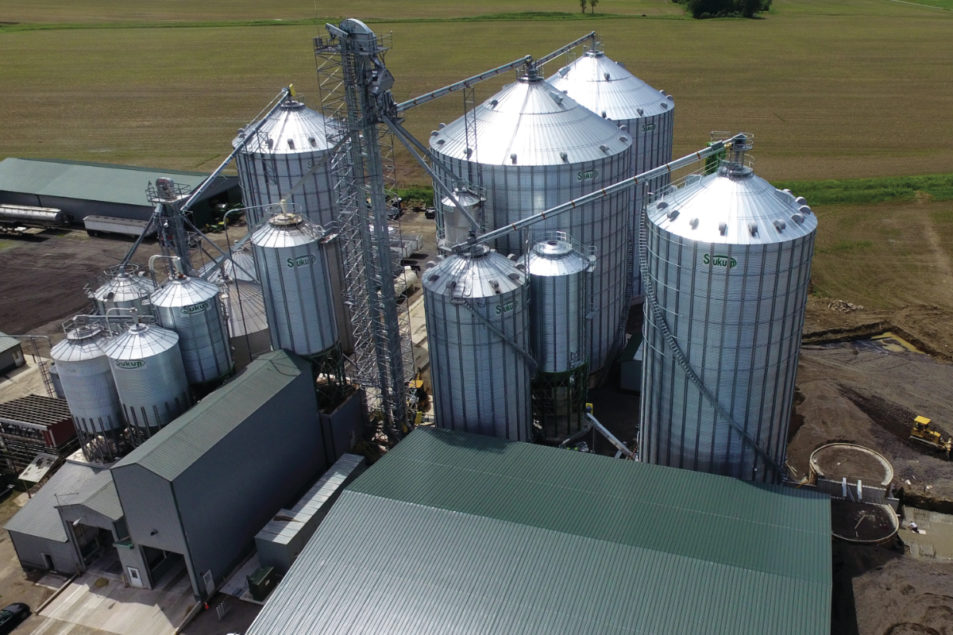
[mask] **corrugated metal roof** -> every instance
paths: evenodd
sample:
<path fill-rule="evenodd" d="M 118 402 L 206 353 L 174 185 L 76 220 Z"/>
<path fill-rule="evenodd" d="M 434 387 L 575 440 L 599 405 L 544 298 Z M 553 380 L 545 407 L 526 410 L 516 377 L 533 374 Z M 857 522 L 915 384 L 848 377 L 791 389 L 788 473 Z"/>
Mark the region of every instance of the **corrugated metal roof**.
<path fill-rule="evenodd" d="M 66 400 L 42 395 L 31 394 L 0 404 L 0 421 L 31 424 L 43 426 L 52 426 L 73 418 L 68 406 Z"/>
<path fill-rule="evenodd" d="M 0 352 L 5 352 L 20 345 L 19 340 L 0 331 Z"/>
<path fill-rule="evenodd" d="M 209 450 L 241 424 L 244 420 L 301 374 L 310 372 L 306 362 L 287 352 L 279 350 L 263 354 L 250 364 L 242 374 L 230 383 L 210 394 L 190 410 L 180 416 L 114 465 L 113 470 L 136 463 L 170 482 L 176 478 Z"/>
<path fill-rule="evenodd" d="M 83 497 L 86 485 L 105 468 L 69 462 L 65 462 L 59 469 L 39 491 L 35 493 L 25 506 L 7 522 L 4 529 L 58 542 L 67 542 L 67 537 L 60 515 L 56 509 L 56 505 L 70 505 L 79 503 Z"/>
<path fill-rule="evenodd" d="M 831 583 L 829 502 L 810 493 L 659 466 L 627 462 L 443 430 L 417 430 L 346 490 L 247 633 L 336 632 L 709 633 L 828 633 Z"/>
<path fill-rule="evenodd" d="M 31 193 L 43 196 L 53 196 L 152 207 L 146 196 L 146 186 L 161 177 L 170 177 L 178 184 L 194 189 L 207 178 L 208 174 L 151 168 L 54 160 L 24 159 L 12 157 L 0 161 L 0 191 Z"/>
<path fill-rule="evenodd" d="M 110 470 L 104 470 L 91 478 L 81 492 L 76 501 L 71 501 L 71 504 L 81 505 L 114 521 L 121 519 L 124 514 Z"/>

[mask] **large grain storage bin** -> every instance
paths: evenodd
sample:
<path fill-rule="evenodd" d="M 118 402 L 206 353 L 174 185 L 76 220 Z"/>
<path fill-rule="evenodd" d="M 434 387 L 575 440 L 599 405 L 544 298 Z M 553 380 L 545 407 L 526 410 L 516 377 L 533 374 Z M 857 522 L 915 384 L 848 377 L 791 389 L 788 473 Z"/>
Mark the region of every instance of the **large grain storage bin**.
<path fill-rule="evenodd" d="M 251 238 L 257 269 L 259 273 L 273 348 L 291 351 L 304 356 L 320 354 L 334 347 L 338 340 L 334 309 L 334 294 L 331 287 L 323 241 L 326 235 L 322 228 L 307 221 L 299 215 L 282 213 L 274 216 L 254 232 Z"/>
<path fill-rule="evenodd" d="M 105 342 L 102 347 L 110 362 L 110 367 L 126 420 L 130 427 L 134 444 L 140 443 L 181 414 L 192 404 L 184 367 L 178 345 L 179 337 L 175 332 L 152 324 L 136 323 L 125 332 Z"/>
<path fill-rule="evenodd" d="M 151 300 L 157 323 L 161 326 L 175 331 L 179 336 L 179 345 L 188 381 L 191 385 L 201 388 L 210 388 L 228 376 L 233 370 L 229 341 L 222 306 L 219 298 L 220 288 L 213 283 L 176 273 L 165 284 L 152 294 Z"/>
<path fill-rule="evenodd" d="M 284 199 L 288 210 L 292 210 L 310 222 L 332 231 L 338 231 L 339 204 L 334 189 L 335 180 L 331 167 L 335 134 L 340 134 L 340 125 L 288 96 L 277 110 L 269 115 L 250 137 L 246 137 L 258 122 L 240 132 L 233 142 L 234 148 L 245 142 L 237 156 L 237 164 L 249 227 L 257 227 L 272 214 L 267 210 Z M 334 239 L 326 247 L 329 273 L 335 296 L 335 318 L 345 352 L 351 349 L 351 326 L 343 299 L 346 283 L 340 243 Z"/>
<path fill-rule="evenodd" d="M 585 411 L 588 370 L 588 311 L 591 303 L 590 284 L 595 261 L 574 246 L 565 234 L 558 233 L 553 237 L 535 244 L 526 256 L 526 271 L 529 276 L 532 302 L 531 330 L 532 352 L 537 364 L 537 374 L 533 381 L 533 414 L 547 440 L 561 440 L 582 428 Z"/>
<path fill-rule="evenodd" d="M 108 462 L 121 457 L 125 449 L 123 437 L 124 424 L 122 409 L 110 369 L 109 360 L 101 347 L 107 335 L 103 328 L 94 324 L 80 324 L 67 329 L 66 337 L 51 348 L 51 356 L 58 371 L 60 380 L 84 454 L 91 461 Z"/>
<path fill-rule="evenodd" d="M 635 76 L 622 65 L 606 56 L 603 51 L 594 47 L 547 79 L 550 84 L 593 112 L 622 126 L 632 138 L 632 174 L 639 174 L 669 162 L 672 158 L 674 116 L 674 102 L 671 96 L 654 88 Z M 637 259 L 638 220 L 649 193 L 657 193 L 670 181 L 667 174 L 638 185 L 633 189 L 634 197 L 632 236 L 629 249 L 633 261 L 632 296 L 638 300 L 642 295 L 640 269 Z"/>
<path fill-rule="evenodd" d="M 436 425 L 443 428 L 472 432 L 513 440 L 529 440 L 531 428 L 529 334 L 529 289 L 525 275 L 507 258 L 482 246 L 475 246 L 467 253 L 450 255 L 423 274 L 425 310 Z"/>
<path fill-rule="evenodd" d="M 817 220 L 803 201 L 770 185 L 743 165 L 744 141 L 734 145 L 732 158 L 716 172 L 666 195 L 647 209 L 645 268 L 645 355 L 642 386 L 640 452 L 646 462 L 735 476 L 746 480 L 777 481 L 785 454 Z"/>
<path fill-rule="evenodd" d="M 630 136 L 613 123 L 598 116 L 544 82 L 533 70 L 475 108 L 473 112 L 432 133 L 429 143 L 433 156 L 456 176 L 458 182 L 484 188 L 485 200 L 481 222 L 484 229 L 496 229 L 621 180 L 631 174 Z M 525 240 L 529 246 L 557 229 L 569 233 L 578 243 L 594 246 L 600 264 L 593 280 L 593 316 L 590 337 L 591 371 L 601 370 L 621 345 L 627 301 L 627 248 L 633 197 L 627 192 L 619 192 L 498 240 L 495 247 L 502 253 L 522 255 Z"/>

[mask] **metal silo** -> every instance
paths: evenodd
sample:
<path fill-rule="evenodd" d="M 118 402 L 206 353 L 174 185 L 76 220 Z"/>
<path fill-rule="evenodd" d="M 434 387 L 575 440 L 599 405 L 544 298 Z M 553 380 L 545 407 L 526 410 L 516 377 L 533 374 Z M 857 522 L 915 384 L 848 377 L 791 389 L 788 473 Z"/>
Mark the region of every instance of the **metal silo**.
<path fill-rule="evenodd" d="M 179 345 L 188 381 L 192 385 L 200 388 L 210 388 L 231 373 L 233 369 L 227 330 L 219 297 L 220 288 L 215 284 L 178 273 L 170 277 L 168 281 L 151 295 L 151 301 L 157 324 L 174 331 L 179 335 Z"/>
<path fill-rule="evenodd" d="M 141 315 L 151 315 L 151 309 L 149 297 L 156 288 L 155 283 L 150 278 L 140 275 L 137 265 L 118 265 L 105 271 L 107 279 L 104 283 L 88 294 L 93 303 L 98 314 L 105 315 L 110 308 L 134 309 Z"/>
<path fill-rule="evenodd" d="M 669 162 L 672 158 L 674 116 L 674 102 L 671 96 L 652 87 L 632 74 L 621 64 L 612 60 L 598 48 L 594 47 L 547 79 L 550 84 L 593 112 L 624 127 L 632 138 L 632 174 L 638 174 Z M 649 192 L 657 193 L 670 181 L 667 174 L 634 187 L 633 230 L 630 246 L 633 260 L 632 298 L 641 298 L 642 293 L 637 241 L 639 234 L 638 221 Z"/>
<path fill-rule="evenodd" d="M 533 381 L 533 414 L 547 440 L 561 440 L 582 428 L 588 383 L 588 314 L 591 304 L 590 285 L 595 259 L 575 247 L 564 233 L 558 233 L 554 237 L 535 244 L 526 256 L 526 271 L 529 276 L 533 308 L 531 320 L 531 350 L 537 364 L 537 374 Z"/>
<path fill-rule="evenodd" d="M 454 245 L 465 241 L 470 235 L 472 228 L 465 214 L 475 219 L 480 218 L 482 214 L 481 207 L 485 198 L 470 189 L 455 189 L 454 194 L 455 201 L 448 196 L 444 197 L 440 200 L 441 212 L 438 217 L 438 232 L 439 244 L 442 249 L 447 250 Z M 464 210 L 458 209 L 457 202 Z"/>
<path fill-rule="evenodd" d="M 231 348 L 236 369 L 241 369 L 248 365 L 255 357 L 270 350 L 270 342 L 269 331 L 261 286 L 256 283 L 234 280 L 226 283 L 223 288 L 222 299 L 226 309 Z"/>
<path fill-rule="evenodd" d="M 233 148 L 245 142 L 236 159 L 249 226 L 257 226 L 266 219 L 265 210 L 268 206 L 278 204 L 283 197 L 299 213 L 315 224 L 328 226 L 337 218 L 337 205 L 329 160 L 332 147 L 328 140 L 329 122 L 325 117 L 289 96 L 260 126 L 249 140 L 244 128 L 233 141 Z"/>
<path fill-rule="evenodd" d="M 125 418 L 130 427 L 134 443 L 138 444 L 185 411 L 191 404 L 185 371 L 178 345 L 179 337 L 175 332 L 152 324 L 135 323 L 125 332 L 105 342 L 102 347 L 110 362 L 110 366 Z"/>
<path fill-rule="evenodd" d="M 110 369 L 109 360 L 101 347 L 107 334 L 103 328 L 94 324 L 73 324 L 66 326 L 66 338 L 51 348 L 51 355 L 56 367 L 84 454 L 91 461 L 108 462 L 121 457 L 125 450 L 123 431 L 125 424 L 123 420 L 122 409 Z"/>
<path fill-rule="evenodd" d="M 529 354 L 529 288 L 525 275 L 507 258 L 482 246 L 474 246 L 469 253 L 451 255 L 425 272 L 422 279 L 436 426 L 515 440 L 529 440 L 531 428 L 530 381 L 532 363 Z"/>
<path fill-rule="evenodd" d="M 323 242 L 327 235 L 322 228 L 307 221 L 299 215 L 282 213 L 274 216 L 253 233 L 251 240 L 261 282 L 272 345 L 276 349 L 284 349 L 303 355 L 315 355 L 326 351 L 335 346 L 338 338 L 334 309 L 334 294 L 330 284 Z"/>
<path fill-rule="evenodd" d="M 640 449 L 643 461 L 764 481 L 780 480 L 784 460 L 817 221 L 803 201 L 770 185 L 743 165 L 744 140 L 734 144 L 731 161 L 723 163 L 718 171 L 670 193 L 647 208 L 644 231 L 646 242 L 643 276 L 646 292 L 644 336 L 646 348 L 642 386 Z"/>
<path fill-rule="evenodd" d="M 334 128 L 340 125 L 288 96 L 282 105 L 266 119 L 237 155 L 237 163 L 249 227 L 257 227 L 269 217 L 268 207 L 278 204 L 284 198 L 286 209 L 292 210 L 314 224 L 336 231 L 338 227 L 339 205 L 334 189 L 335 179 L 331 171 L 332 144 L 328 137 L 335 135 Z M 347 288 L 344 265 L 339 240 L 329 240 L 325 248 L 330 279 L 334 290 L 336 323 L 344 351 L 352 348 L 350 319 L 342 299 Z M 246 133 L 244 128 L 233 141 L 234 148 L 245 140 Z"/>
<path fill-rule="evenodd" d="M 485 189 L 486 195 L 481 223 L 485 229 L 496 229 L 587 193 L 600 189 L 631 175 L 630 135 L 551 87 L 532 70 L 518 81 L 509 85 L 465 116 L 432 133 L 429 144 L 435 160 L 450 170 L 459 182 L 468 182 Z M 627 304 L 627 247 L 633 197 L 627 192 L 618 192 L 559 217 L 537 224 L 527 233 L 514 233 L 497 241 L 497 249 L 503 253 L 522 254 L 525 240 L 531 245 L 555 230 L 568 232 L 576 241 L 594 247 L 600 264 L 593 280 L 593 316 L 590 337 L 591 371 L 602 369 L 621 344 Z"/>

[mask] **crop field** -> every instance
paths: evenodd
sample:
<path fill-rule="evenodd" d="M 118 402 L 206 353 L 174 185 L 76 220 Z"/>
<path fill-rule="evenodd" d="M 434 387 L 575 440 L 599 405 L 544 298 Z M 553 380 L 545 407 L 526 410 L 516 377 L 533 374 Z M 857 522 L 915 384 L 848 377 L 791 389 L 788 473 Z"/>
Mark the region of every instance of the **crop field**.
<path fill-rule="evenodd" d="M 916 301 L 953 308 L 953 298 L 934 289 L 952 287 L 953 201 L 929 188 L 949 190 L 953 164 L 953 0 L 776 0 L 762 19 L 689 20 L 670 0 L 601 0 L 594 15 L 580 15 L 578 3 L 529 0 L 516 4 L 490 0 L 479 5 L 428 0 L 356 0 L 346 3 L 274 1 L 128 3 L 117 0 L 40 1 L 0 0 L 0 122 L 0 156 L 49 157 L 209 171 L 226 155 L 238 128 L 250 122 L 284 85 L 294 83 L 305 103 L 318 107 L 312 37 L 326 35 L 323 23 L 338 21 L 345 11 L 393 38 L 386 60 L 396 79 L 394 94 L 400 101 L 528 54 L 538 57 L 595 29 L 610 57 L 625 63 L 634 74 L 676 98 L 675 156 L 703 146 L 712 130 L 753 132 L 757 174 L 805 193 L 821 218 L 815 267 L 815 294 L 887 310 Z M 462 116 L 462 96 L 453 95 L 406 113 L 405 125 L 422 140 L 439 124 Z M 405 156 L 398 154 L 400 185 L 425 184 L 426 176 Z M 903 199 L 891 195 L 895 176 L 936 175 L 941 184 L 907 183 Z M 507 74 L 477 87 L 481 101 L 514 76 Z"/>

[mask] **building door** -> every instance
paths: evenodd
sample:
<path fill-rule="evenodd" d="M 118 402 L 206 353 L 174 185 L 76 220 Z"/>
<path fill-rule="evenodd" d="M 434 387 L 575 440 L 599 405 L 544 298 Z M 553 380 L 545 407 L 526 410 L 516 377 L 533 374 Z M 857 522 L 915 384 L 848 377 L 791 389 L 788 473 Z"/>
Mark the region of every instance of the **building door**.
<path fill-rule="evenodd" d="M 143 588 L 144 586 L 143 582 L 141 578 L 139 569 L 131 566 L 127 566 L 127 573 L 129 580 L 131 586 L 138 588 Z"/>

